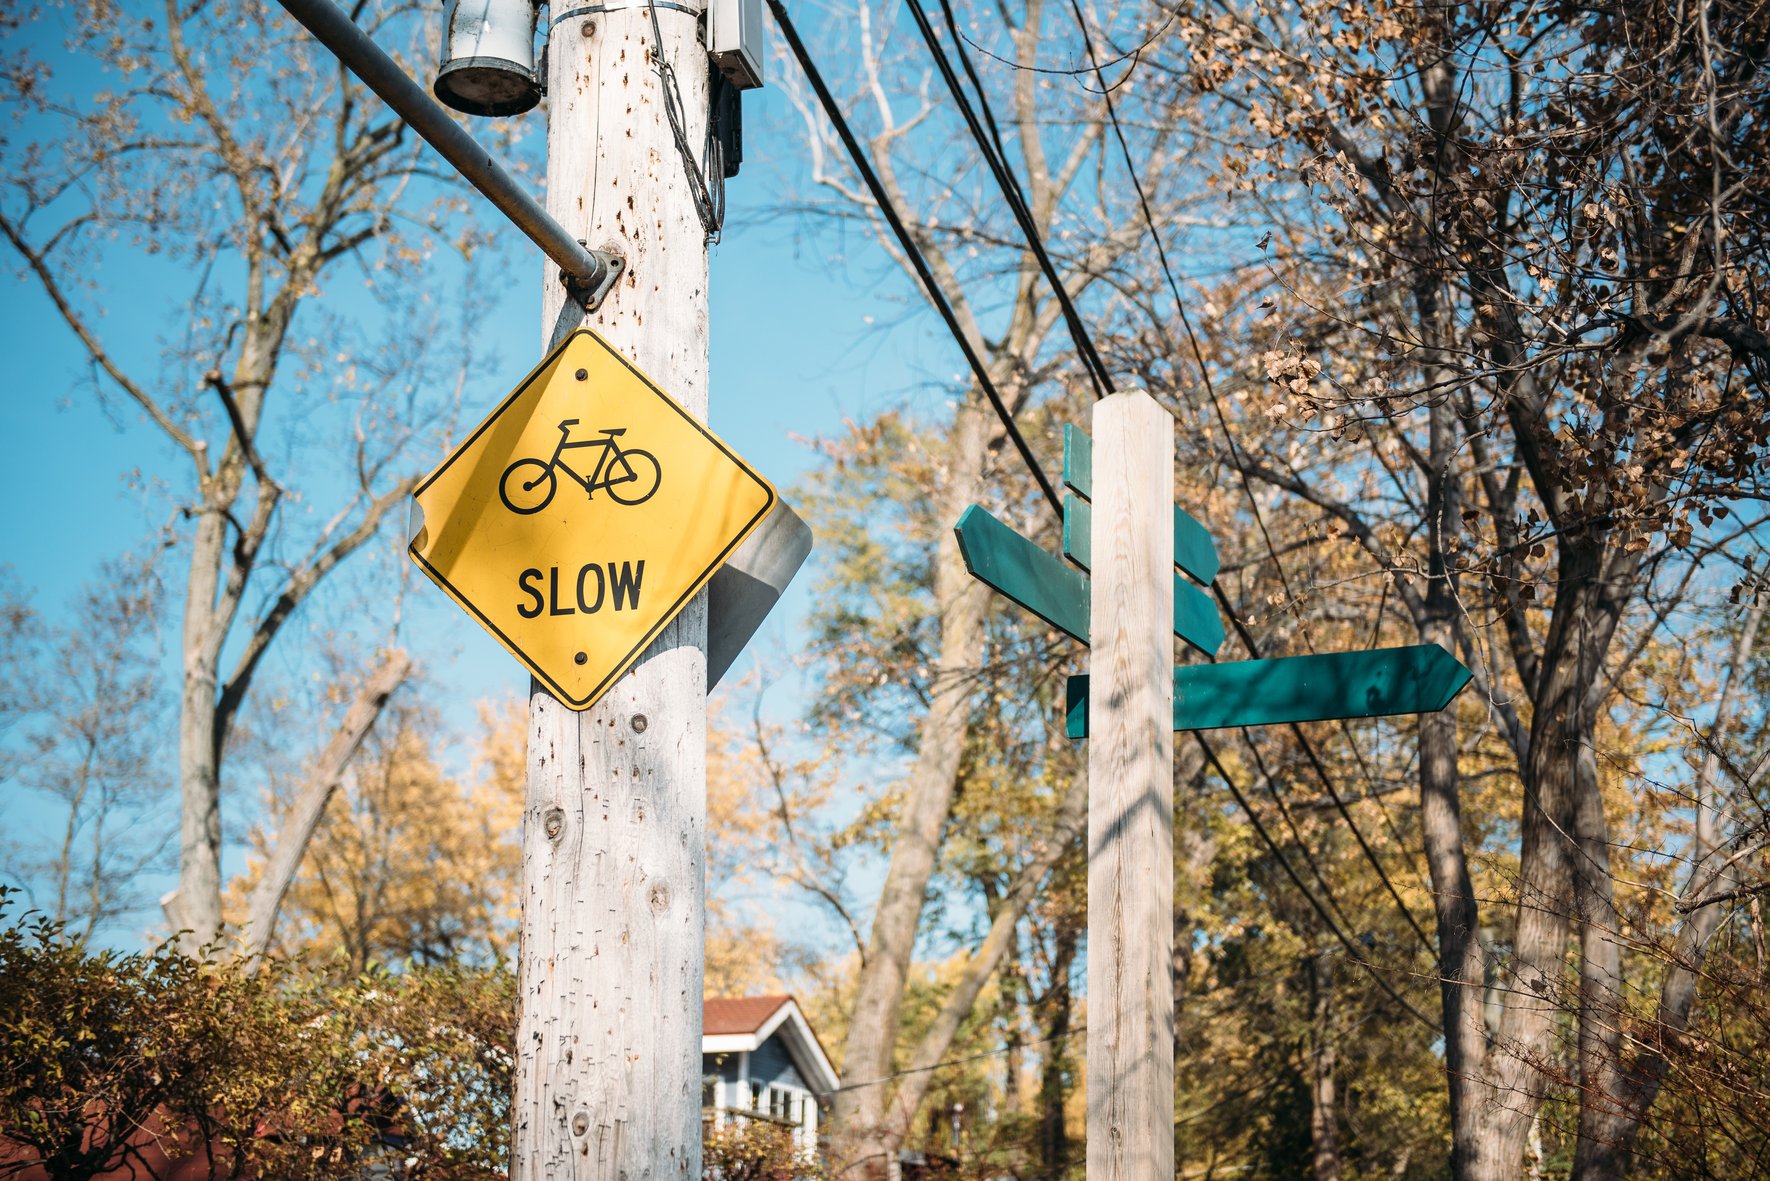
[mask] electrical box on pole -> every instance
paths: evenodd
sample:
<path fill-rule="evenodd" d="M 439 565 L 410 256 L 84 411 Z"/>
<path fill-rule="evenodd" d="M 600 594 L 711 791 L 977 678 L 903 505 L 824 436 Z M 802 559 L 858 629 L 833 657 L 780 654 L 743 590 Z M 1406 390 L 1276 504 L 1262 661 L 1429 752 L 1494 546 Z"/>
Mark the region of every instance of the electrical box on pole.
<path fill-rule="evenodd" d="M 714 65 L 737 90 L 759 89 L 764 83 L 764 37 L 762 0 L 709 0 L 707 12 L 707 41 L 709 55 Z"/>

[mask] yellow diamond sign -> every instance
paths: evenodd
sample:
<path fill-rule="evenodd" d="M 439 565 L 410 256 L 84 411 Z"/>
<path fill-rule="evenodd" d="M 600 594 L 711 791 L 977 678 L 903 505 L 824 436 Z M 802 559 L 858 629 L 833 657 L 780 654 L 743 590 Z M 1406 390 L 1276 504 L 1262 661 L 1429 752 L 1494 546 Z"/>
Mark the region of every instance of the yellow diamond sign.
<path fill-rule="evenodd" d="M 413 493 L 424 522 L 408 547 L 415 562 L 571 708 L 586 709 L 621 675 L 772 509 L 776 493 L 761 476 L 594 332 L 574 331 Z"/>

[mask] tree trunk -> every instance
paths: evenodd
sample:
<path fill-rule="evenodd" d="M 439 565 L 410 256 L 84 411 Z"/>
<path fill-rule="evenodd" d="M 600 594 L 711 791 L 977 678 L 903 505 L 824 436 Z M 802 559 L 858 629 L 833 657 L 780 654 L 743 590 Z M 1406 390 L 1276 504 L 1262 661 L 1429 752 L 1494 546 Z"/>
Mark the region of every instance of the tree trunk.
<path fill-rule="evenodd" d="M 1590 753 L 1594 730 L 1591 695 L 1603 674 L 1603 658 L 1616 622 L 1602 569 L 1602 540 L 1588 532 L 1561 541 L 1556 600 L 1542 654 L 1525 770 L 1517 929 L 1510 975 L 1514 992 L 1504 1009 L 1499 1038 L 1489 1061 L 1492 1157 L 1478 1181 L 1515 1176 L 1522 1165 L 1533 1116 L 1552 1081 L 1556 1016 L 1562 1007 L 1569 923 L 1575 912 L 1575 843 L 1581 808 L 1601 807 Z M 1584 1023 L 1597 1018 L 1598 987 L 1582 975 L 1580 1052 L 1581 1081 L 1600 1078 L 1598 1034 L 1585 1032 Z M 1602 947 L 1581 959 L 1600 972 Z M 1578 887 L 1587 903 L 1595 886 L 1588 880 Z M 1582 923 L 1582 939 L 1592 924 Z M 1582 1095 L 1582 1109 L 1592 1100 Z"/>
<path fill-rule="evenodd" d="M 226 519 L 221 509 L 208 509 L 199 514 L 191 545 L 182 638 L 183 657 L 178 756 L 181 804 L 179 879 L 177 887 L 161 900 L 171 931 L 191 931 L 199 946 L 210 942 L 221 929 L 221 845 L 219 768 L 215 710 L 220 652 L 214 640 L 216 603 L 224 554 Z"/>
<path fill-rule="evenodd" d="M 394 650 L 361 689 L 333 737 L 318 758 L 289 813 L 278 828 L 275 845 L 267 859 L 260 882 L 251 894 L 242 955 L 249 958 L 262 955 L 269 947 L 281 905 L 328 804 L 342 781 L 345 772 L 391 696 L 410 673 L 411 661 L 404 651 Z"/>
<path fill-rule="evenodd" d="M 1422 834 L 1434 898 L 1448 1094 L 1452 1129 L 1451 1174 L 1458 1181 L 1507 1175 L 1486 1159 L 1491 1151 L 1483 1117 L 1496 1106 L 1484 1072 L 1488 1046 L 1483 1003 L 1485 960 L 1477 931 L 1478 911 L 1461 832 L 1455 720 L 1450 711 L 1421 716 L 1419 728 Z M 1446 626 L 1421 631 L 1424 642 L 1442 642 L 1450 629 Z"/>
<path fill-rule="evenodd" d="M 376 497 L 371 488 L 401 444 L 358 446 L 355 464 L 368 508 L 351 504 L 320 530 L 316 551 L 290 569 L 260 563 L 283 489 L 266 469 L 257 446 L 264 404 L 292 318 L 303 300 L 318 292 L 320 273 L 333 262 L 357 262 L 394 224 L 388 212 L 413 176 L 435 174 L 399 121 L 342 78 L 336 89 L 318 85 L 334 71 L 301 51 L 276 57 L 277 78 L 307 80 L 272 101 L 275 110 L 242 111 L 209 84 L 226 75 L 231 85 L 260 85 L 211 68 L 201 51 L 217 27 L 195 15 L 207 5 L 167 6 L 162 20 L 146 17 L 129 48 L 109 34 L 108 14 L 93 9 L 69 27 L 69 36 L 129 80 L 99 111 L 50 102 L 69 122 L 65 166 L 100 193 L 113 186 L 166 189 L 139 209 L 88 203 L 37 249 L 1 214 L 0 235 L 19 251 L 104 381 L 116 385 L 191 462 L 196 485 L 182 509 L 191 527 L 181 641 L 177 775 L 180 789 L 179 881 L 160 903 L 173 932 L 189 931 L 199 950 L 215 945 L 222 921 L 220 768 L 229 730 L 260 658 L 317 580 L 369 537 L 405 488 Z M 180 366 L 211 365 L 200 380 L 218 403 L 197 408 L 187 376 L 140 382 L 116 361 L 57 275 L 63 264 L 83 273 L 82 260 L 65 257 L 76 226 L 95 233 L 124 224 L 149 227 L 141 240 L 189 261 L 200 275 L 190 308 L 196 333 Z M 220 264 L 237 267 L 232 308 L 209 308 L 210 265 L 198 266 L 212 242 L 226 242 Z M 190 185 L 215 196 L 213 224 L 185 224 L 171 214 Z M 169 138 L 132 136 L 147 108 L 190 132 Z M 244 638 L 232 635 L 246 593 L 270 603 Z M 35 206 L 39 190 L 28 167 L 9 179 L 9 188 Z M 325 93 L 318 108 L 289 96 Z M 164 385 L 173 401 L 162 405 L 151 390 Z M 223 651 L 241 663 L 224 676 Z"/>
<path fill-rule="evenodd" d="M 1573 1174 L 1574 1181 L 1608 1181 L 1622 1177 L 1623 1159 L 1619 1120 L 1627 1110 L 1623 1049 L 1624 1021 L 1629 1020 L 1623 1001 L 1620 918 L 1615 907 L 1608 834 L 1593 751 L 1589 741 L 1572 752 L 1577 793 L 1573 836 L 1579 853 L 1574 864 L 1575 908 L 1580 938 L 1577 1059 L 1580 1096 L 1578 1129 Z"/>
<path fill-rule="evenodd" d="M 1336 1088 L 1336 1055 L 1332 1025 L 1332 960 L 1324 953 L 1313 956 L 1309 962 L 1312 992 L 1311 1099 L 1311 1138 L 1314 1181 L 1340 1181 L 1342 1170 L 1337 1134 L 1339 1121 Z"/>
<path fill-rule="evenodd" d="M 920 728 L 918 752 L 897 826 L 897 837 L 875 915 L 845 1043 L 842 1068 L 848 1088 L 838 1093 L 832 1106 L 833 1159 L 852 1181 L 873 1181 L 892 1175 L 900 1138 L 888 1124 L 885 1107 L 902 997 L 928 882 L 934 870 L 941 833 L 948 816 L 968 725 L 970 685 L 981 645 L 988 590 L 966 573 L 953 533 L 942 530 L 937 544 L 934 590 L 940 616 L 940 648 L 933 675 L 929 709 Z M 950 479 L 940 505 L 940 520 L 954 521 L 979 495 L 988 434 L 982 398 L 974 393 L 960 408 L 955 425 Z"/>
<path fill-rule="evenodd" d="M 1672 1044 L 1685 1032 L 1696 997 L 1706 948 L 1725 914 L 1724 905 L 1699 905 L 1683 921 L 1663 980 L 1655 1022 L 1638 1037 L 1643 1049 L 1607 1079 L 1606 1104 L 1582 1111 L 1581 1136 L 1575 1159 L 1575 1178 L 1585 1181 L 1622 1176 L 1627 1170 L 1636 1140 L 1669 1069 Z M 1720 769 L 1717 749 L 1731 722 L 1736 701 L 1734 689 L 1751 655 L 1764 608 L 1761 602 L 1753 607 L 1734 645 L 1708 740 L 1709 750 L 1701 766 L 1696 787 L 1697 810 L 1692 857 L 1694 865 L 1683 901 L 1701 903 L 1692 893 L 1725 888 L 1707 868 L 1718 852 L 1723 852 L 1716 795 Z M 1622 1014 L 1619 999 L 1613 1024 L 1620 1038 Z"/>
<path fill-rule="evenodd" d="M 1563 752 L 1577 732 L 1570 717 L 1557 717 L 1554 703 L 1576 690 L 1573 671 L 1550 659 L 1544 662 L 1551 689 L 1533 721 L 1524 806 L 1516 932 L 1510 974 L 1515 993 L 1508 997 L 1477 1100 L 1485 1117 L 1479 1156 L 1469 1172 L 1470 1181 L 1502 1181 L 1519 1176 L 1533 1117 L 1551 1079 L 1545 1068 L 1556 1052 L 1553 1041 L 1567 945 L 1571 894 L 1569 852 L 1565 834 L 1571 830 L 1572 767 Z"/>
<path fill-rule="evenodd" d="M 1606 657 L 1624 606 L 1631 598 L 1639 560 L 1621 551 L 1606 556 L 1608 530 L 1591 529 L 1562 543 L 1561 574 L 1546 656 L 1570 670 L 1575 678 L 1566 699 L 1538 699 L 1539 717 L 1548 703 L 1561 747 L 1554 761 L 1572 793 L 1569 804 L 1570 860 L 1573 911 L 1579 934 L 1576 1061 L 1579 1092 L 1579 1114 L 1573 1173 L 1574 1181 L 1603 1181 L 1621 1176 L 1623 1166 L 1617 1117 L 1626 1107 L 1628 1086 L 1624 1048 L 1625 1003 L 1621 948 L 1621 921 L 1615 907 L 1610 845 L 1595 757 L 1597 718 L 1604 704 Z M 1558 623 L 1563 644 L 1555 644 Z"/>
<path fill-rule="evenodd" d="M 249 314 L 239 357 L 232 373 L 234 428 L 211 473 L 203 479 L 189 561 L 182 635 L 182 689 L 180 701 L 179 762 L 181 805 L 179 884 L 161 903 L 173 931 L 190 930 L 200 947 L 217 939 L 222 925 L 220 778 L 223 749 L 238 701 L 221 709 L 221 657 L 280 493 L 267 485 L 258 466 L 259 498 L 249 523 L 243 524 L 233 515 L 248 469 L 241 442 L 256 437 L 265 396 L 293 307 L 273 301 L 272 311 Z M 234 688 L 242 693 L 249 676 Z M 256 287 L 256 265 L 249 286 Z M 229 529 L 236 535 L 230 547 Z"/>
<path fill-rule="evenodd" d="M 1479 917 L 1461 829 L 1460 786 L 1455 713 L 1450 709 L 1420 716 L 1419 733 L 1422 837 L 1433 891 L 1449 1105 L 1452 1129 L 1451 1174 L 1459 1180 L 1489 1175 L 1481 1166 L 1486 1138 L 1483 1115 L 1493 1105 L 1482 1084 L 1487 1045 L 1483 1008 L 1485 959 L 1478 935 Z M 1456 519 L 1451 470 L 1457 441 L 1453 436 L 1454 416 L 1448 400 L 1442 399 L 1430 409 L 1426 501 L 1429 573 L 1417 623 L 1421 641 L 1454 649 L 1456 608 L 1445 544 Z M 1416 294 L 1422 322 L 1438 333 L 1436 289 L 1424 284 Z"/>
<path fill-rule="evenodd" d="M 1022 968 L 1025 958 L 1020 936 L 1017 928 L 1011 938 L 1006 955 L 1006 967 L 1000 987 L 1001 1001 L 1004 1019 L 1004 1039 L 1002 1085 L 1002 1108 L 1006 1113 L 1020 1114 L 1025 1105 L 1021 1087 L 1021 1074 L 1024 1066 L 1023 1039 L 1023 1024 L 1026 995 L 1026 982 Z"/>
<path fill-rule="evenodd" d="M 920 1040 L 906 1068 L 906 1075 L 890 1101 L 886 1124 L 894 1144 L 900 1145 L 907 1136 L 915 1114 L 935 1081 L 934 1067 L 947 1056 L 965 1018 L 970 1015 L 981 992 L 1007 952 L 1020 919 L 1030 901 L 1060 859 L 1079 840 L 1087 821 L 1089 779 L 1080 771 L 1057 809 L 1050 834 L 1015 876 L 994 914 L 991 926 Z"/>
<path fill-rule="evenodd" d="M 1065 1116 L 1065 1107 L 1068 1091 L 1065 1080 L 1069 1060 L 1068 1041 L 1073 1009 L 1070 977 L 1077 952 L 1078 933 L 1074 927 L 1065 924 L 1057 931 L 1052 966 L 1052 984 L 1044 1005 L 1045 1019 L 1041 1024 L 1045 1040 L 1040 1071 L 1038 1145 L 1043 1177 L 1056 1181 L 1064 1176 L 1070 1153 Z"/>

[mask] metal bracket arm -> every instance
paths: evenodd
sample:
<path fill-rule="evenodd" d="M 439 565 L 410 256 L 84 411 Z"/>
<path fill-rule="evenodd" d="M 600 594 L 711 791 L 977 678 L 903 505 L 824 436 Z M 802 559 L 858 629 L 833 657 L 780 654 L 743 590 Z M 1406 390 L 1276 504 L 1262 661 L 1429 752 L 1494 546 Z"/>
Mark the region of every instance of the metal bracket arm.
<path fill-rule="evenodd" d="M 622 259 L 606 252 L 593 250 L 571 236 L 522 186 L 389 56 L 331 0 L 280 0 L 281 5 L 456 169 L 474 187 L 553 260 L 559 264 L 574 295 L 582 294 L 588 311 L 599 307 L 625 266 Z"/>

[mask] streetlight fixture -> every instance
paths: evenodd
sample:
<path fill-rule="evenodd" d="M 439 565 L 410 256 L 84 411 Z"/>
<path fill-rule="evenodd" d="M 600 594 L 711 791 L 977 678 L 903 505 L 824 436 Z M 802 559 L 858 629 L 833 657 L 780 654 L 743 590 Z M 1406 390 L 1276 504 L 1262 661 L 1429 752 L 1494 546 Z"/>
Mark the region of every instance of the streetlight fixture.
<path fill-rule="evenodd" d="M 534 40 L 537 16 L 535 0 L 446 0 L 443 60 L 433 87 L 436 97 L 448 106 L 468 114 L 493 117 L 522 114 L 538 104 L 542 90 L 535 67 Z"/>

